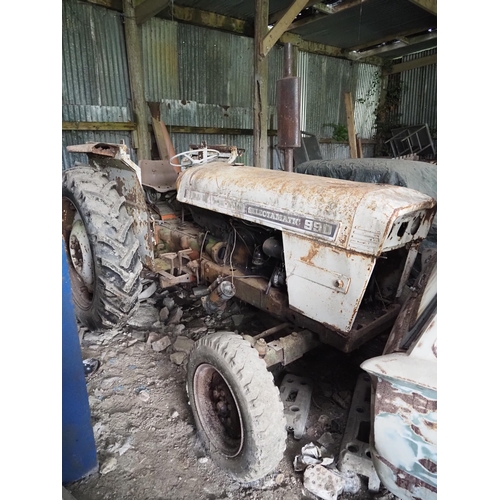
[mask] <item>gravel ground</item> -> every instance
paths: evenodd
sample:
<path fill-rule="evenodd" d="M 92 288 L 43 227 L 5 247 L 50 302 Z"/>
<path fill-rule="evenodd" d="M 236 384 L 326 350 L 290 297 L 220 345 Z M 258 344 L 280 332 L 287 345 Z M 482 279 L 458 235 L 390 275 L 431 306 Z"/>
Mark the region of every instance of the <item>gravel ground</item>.
<path fill-rule="evenodd" d="M 261 480 L 243 485 L 233 480 L 209 458 L 198 439 L 186 392 L 186 352 L 197 339 L 218 331 L 233 331 L 256 334 L 277 323 L 272 318 L 238 301 L 233 301 L 221 317 L 206 316 L 199 300 L 179 289 L 155 294 L 142 301 L 140 309 L 125 329 L 101 331 L 80 330 L 83 359 L 96 358 L 100 363 L 98 370 L 86 379 L 100 471 L 65 487 L 78 500 L 111 499 L 136 499 L 149 500 L 172 499 L 272 499 L 279 500 L 317 498 L 303 487 L 303 472 L 294 471 L 293 461 L 305 444 L 317 441 L 325 432 L 329 432 L 331 457 L 337 460 L 349 410 L 350 401 L 363 360 L 381 353 L 384 343 L 383 337 L 376 339 L 348 356 L 328 346 L 321 346 L 290 365 L 272 370 L 277 385 L 287 373 L 308 377 L 313 385 L 311 405 L 303 438 L 297 440 L 289 433 L 285 454 L 276 470 Z M 339 494 L 340 499 L 366 500 L 374 498 L 396 498 L 384 491 L 377 494 L 368 492 L 366 478 L 360 476 L 361 488 L 356 494 Z M 146 281 L 143 289 L 154 288 L 154 282 Z"/>

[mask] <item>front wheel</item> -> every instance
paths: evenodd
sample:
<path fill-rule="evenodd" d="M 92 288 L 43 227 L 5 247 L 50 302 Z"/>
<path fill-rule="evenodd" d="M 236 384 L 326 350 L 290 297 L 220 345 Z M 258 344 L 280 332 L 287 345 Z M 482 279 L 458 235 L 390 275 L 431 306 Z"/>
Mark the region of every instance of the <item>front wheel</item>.
<path fill-rule="evenodd" d="M 233 333 L 223 332 L 210 335 L 199 340 L 190 354 L 187 370 L 187 390 L 195 421 L 201 440 L 215 462 L 235 479 L 243 483 L 258 480 L 274 470 L 282 459 L 286 446 L 287 432 L 283 406 L 272 376 L 263 360 L 259 358 L 257 351 L 244 339 Z"/>

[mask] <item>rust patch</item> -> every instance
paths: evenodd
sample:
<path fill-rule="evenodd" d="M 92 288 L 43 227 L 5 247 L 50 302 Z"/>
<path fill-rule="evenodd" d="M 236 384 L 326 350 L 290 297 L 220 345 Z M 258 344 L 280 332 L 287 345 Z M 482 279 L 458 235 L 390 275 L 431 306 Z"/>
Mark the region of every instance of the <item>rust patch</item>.
<path fill-rule="evenodd" d="M 437 423 L 429 421 L 424 419 L 423 422 L 424 425 L 428 428 L 432 430 L 437 430 Z"/>
<path fill-rule="evenodd" d="M 437 473 L 437 464 L 432 461 L 432 460 L 427 459 L 423 458 L 425 459 L 421 459 L 418 461 L 425 469 L 434 474 Z"/>
<path fill-rule="evenodd" d="M 310 245 L 309 250 L 307 255 L 301 257 L 300 260 L 305 263 L 308 264 L 312 264 L 312 261 L 314 258 L 318 253 L 320 249 L 320 245 L 318 243 L 310 241 L 309 244 Z M 325 245 L 321 245 L 322 248 Z"/>
<path fill-rule="evenodd" d="M 405 471 L 397 467 L 392 464 L 386 459 L 378 454 L 377 455 L 380 461 L 390 468 L 394 475 L 394 481 L 397 486 L 410 492 L 416 487 L 424 488 L 429 490 L 437 494 L 437 488 L 419 479 Z M 419 497 L 412 496 L 415 500 Z"/>
<path fill-rule="evenodd" d="M 401 415 L 404 407 L 413 408 L 420 414 L 424 414 L 437 411 L 437 401 L 433 400 L 429 400 L 420 394 L 413 392 L 409 394 L 406 394 L 398 390 L 387 380 L 382 379 L 377 386 L 377 392 L 379 392 L 381 396 L 380 403 L 377 403 L 375 409 L 376 413 L 387 412 Z M 425 419 L 423 423 L 427 422 Z M 400 403 L 403 402 L 404 406 Z"/>

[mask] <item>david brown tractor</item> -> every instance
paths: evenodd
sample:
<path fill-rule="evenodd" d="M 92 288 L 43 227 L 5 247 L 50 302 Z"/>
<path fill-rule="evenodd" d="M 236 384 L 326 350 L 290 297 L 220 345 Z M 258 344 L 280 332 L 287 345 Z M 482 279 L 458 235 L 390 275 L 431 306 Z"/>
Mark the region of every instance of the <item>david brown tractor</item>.
<path fill-rule="evenodd" d="M 399 311 L 421 240 L 426 238 L 436 210 L 436 200 L 417 191 L 397 186 L 361 183 L 233 164 L 237 154 L 205 148 L 188 151 L 166 161 L 132 162 L 124 144 L 90 143 L 67 148 L 71 152 L 88 154 L 88 165 L 78 164 L 62 173 L 62 232 L 67 248 L 75 309 L 80 322 L 92 329 L 121 327 L 137 309 L 143 269 L 157 274 L 161 288 L 208 286 L 202 300 L 207 313 L 221 312 L 233 296 L 279 319 L 283 323 L 255 337 L 227 332 L 209 334 L 197 341 L 187 363 L 187 389 L 199 436 L 214 460 L 239 482 L 249 482 L 261 478 L 278 466 L 286 446 L 287 431 L 283 405 L 269 367 L 291 363 L 322 342 L 349 353 L 392 325 Z"/>

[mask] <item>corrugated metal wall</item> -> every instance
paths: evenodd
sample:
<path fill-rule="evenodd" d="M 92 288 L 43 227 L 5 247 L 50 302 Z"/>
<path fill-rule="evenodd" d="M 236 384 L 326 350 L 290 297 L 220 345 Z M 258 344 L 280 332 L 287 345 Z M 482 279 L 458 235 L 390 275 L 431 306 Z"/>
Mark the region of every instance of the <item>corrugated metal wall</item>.
<path fill-rule="evenodd" d="M 158 18 L 153 18 L 142 25 L 141 32 L 146 101 L 160 102 L 161 118 L 168 125 L 253 129 L 253 39 Z M 120 13 L 74 0 L 63 0 L 63 121 L 129 122 L 132 117 L 122 17 Z M 374 66 L 302 52 L 298 52 L 298 74 L 301 78 L 302 130 L 323 137 L 331 137 L 333 130 L 330 124 L 346 124 L 344 92 L 351 91 L 355 102 L 355 118 L 357 131 L 362 138 L 368 139 L 373 136 L 374 109 L 372 104 L 379 94 L 370 90 L 380 70 Z M 233 144 L 246 150 L 243 162 L 250 165 L 253 160 L 253 135 L 170 134 L 177 153 L 189 149 L 189 144 L 198 144 L 204 141 L 211 144 Z M 65 145 L 94 140 L 118 142 L 122 139 L 130 146 L 131 136 L 130 132 L 85 132 L 63 131 L 63 169 L 75 160 L 86 161 L 72 155 L 71 160 L 65 150 Z M 276 129 L 276 81 L 283 76 L 283 47 L 275 46 L 269 54 L 268 127 Z M 335 158 L 348 157 L 350 148 L 345 144 L 321 144 L 323 156 Z M 278 157 L 272 156 L 276 166 Z"/>
<path fill-rule="evenodd" d="M 62 4 L 62 55 L 63 71 L 62 94 L 62 120 L 73 122 L 127 122 L 132 120 L 131 105 L 131 96 L 128 75 L 122 19 L 119 13 L 103 8 L 73 0 L 64 0 Z M 62 158 L 63 168 L 70 166 L 76 161 L 86 161 L 86 155 L 76 155 L 67 153 L 65 146 L 90 141 L 119 142 L 123 139 L 130 146 L 130 132 L 118 132 L 62 131 Z"/>
<path fill-rule="evenodd" d="M 418 125 L 427 123 L 431 131 L 435 132 L 437 129 L 437 63 L 430 65 L 403 72 L 399 75 L 391 75 L 391 78 L 399 77 L 402 85 L 400 104 L 397 113 L 398 117 L 391 117 L 392 121 L 398 120 L 401 125 Z M 428 56 L 437 54 L 437 49 L 431 50 L 403 57 L 401 62 L 405 62 Z"/>

